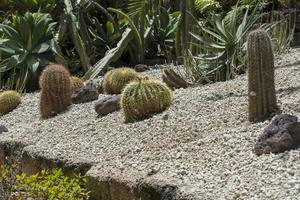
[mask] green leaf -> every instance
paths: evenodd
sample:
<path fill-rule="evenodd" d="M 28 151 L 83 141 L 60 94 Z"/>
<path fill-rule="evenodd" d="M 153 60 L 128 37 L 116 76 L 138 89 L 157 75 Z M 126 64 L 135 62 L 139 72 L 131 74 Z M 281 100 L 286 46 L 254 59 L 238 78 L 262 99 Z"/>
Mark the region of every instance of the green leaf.
<path fill-rule="evenodd" d="M 106 24 L 106 28 L 108 33 L 112 35 L 115 31 L 114 28 L 113 23 L 110 21 L 109 20 Z"/>

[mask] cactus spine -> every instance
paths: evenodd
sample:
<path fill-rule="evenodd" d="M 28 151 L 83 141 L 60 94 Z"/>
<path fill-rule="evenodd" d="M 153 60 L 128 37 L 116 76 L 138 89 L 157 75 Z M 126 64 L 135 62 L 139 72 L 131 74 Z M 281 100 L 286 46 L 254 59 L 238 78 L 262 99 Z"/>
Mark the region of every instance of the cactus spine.
<path fill-rule="evenodd" d="M 172 92 L 167 85 L 159 81 L 154 80 L 150 80 L 146 77 L 144 77 L 132 82 L 125 87 L 122 93 L 121 102 L 121 108 L 125 116 L 125 122 L 129 122 L 137 120 L 145 119 L 153 114 L 161 112 L 171 105 L 172 97 Z"/>
<path fill-rule="evenodd" d="M 123 68 L 119 68 L 108 71 L 104 77 L 102 85 L 103 89 L 104 92 L 110 94 L 121 94 L 122 91 L 127 84 L 134 80 L 137 80 L 138 78 L 138 73 L 134 70 L 130 68 L 124 67 Z"/>
<path fill-rule="evenodd" d="M 83 87 L 84 85 L 83 81 L 79 78 L 75 76 L 71 76 L 71 80 L 72 92 L 73 92 Z"/>
<path fill-rule="evenodd" d="M 257 30 L 251 32 L 248 37 L 247 46 L 247 51 L 246 62 L 248 69 L 248 85 L 249 107 L 249 121 L 253 122 L 257 121 L 261 121 L 270 116 L 270 114 L 278 109 L 276 101 L 275 87 L 274 80 L 274 58 L 273 54 L 271 41 L 269 35 L 265 31 L 261 30 Z"/>
<path fill-rule="evenodd" d="M 5 91 L 0 94 L 0 115 L 3 115 L 8 113 L 14 110 L 21 102 L 21 96 L 18 92 L 12 91 Z"/>
<path fill-rule="evenodd" d="M 41 93 L 39 105 L 42 118 L 48 118 L 54 116 L 59 113 L 65 111 L 71 103 L 71 93 L 72 91 L 70 75 L 66 68 L 61 65 L 55 64 L 46 67 L 42 74 L 40 78 Z"/>

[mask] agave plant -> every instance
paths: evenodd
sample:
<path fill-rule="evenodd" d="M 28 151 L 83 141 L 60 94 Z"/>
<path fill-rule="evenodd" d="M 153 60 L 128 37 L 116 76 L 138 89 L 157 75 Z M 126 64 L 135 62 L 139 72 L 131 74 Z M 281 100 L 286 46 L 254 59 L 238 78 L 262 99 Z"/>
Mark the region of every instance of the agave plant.
<path fill-rule="evenodd" d="M 247 8 L 243 17 L 242 20 L 238 14 L 239 10 L 237 5 L 232 12 L 232 16 L 226 21 L 221 19 L 220 15 L 213 14 L 211 18 L 208 21 L 209 26 L 205 26 L 199 21 L 198 26 L 197 32 L 190 33 L 195 41 L 192 45 L 197 47 L 199 53 L 200 54 L 194 57 L 203 61 L 208 66 L 206 70 L 208 76 L 210 76 L 210 79 L 214 81 L 222 81 L 227 80 L 233 78 L 236 74 L 244 72 L 245 69 L 243 64 L 244 52 L 244 48 L 246 40 L 246 35 L 250 29 L 259 18 L 260 17 L 256 15 L 257 11 L 256 7 L 249 15 L 249 9 Z"/>
<path fill-rule="evenodd" d="M 0 34 L 2 37 L 0 40 L 0 53 L 2 57 L 0 59 L 0 72 L 2 75 L 2 84 L 4 79 L 6 82 L 6 87 L 13 89 L 18 89 L 26 87 L 30 90 L 35 88 L 37 85 L 37 80 L 38 74 L 42 69 L 46 65 L 53 59 L 52 55 L 51 46 L 55 24 L 48 14 L 34 13 L 27 13 L 23 16 L 13 16 L 12 21 L 0 24 Z"/>

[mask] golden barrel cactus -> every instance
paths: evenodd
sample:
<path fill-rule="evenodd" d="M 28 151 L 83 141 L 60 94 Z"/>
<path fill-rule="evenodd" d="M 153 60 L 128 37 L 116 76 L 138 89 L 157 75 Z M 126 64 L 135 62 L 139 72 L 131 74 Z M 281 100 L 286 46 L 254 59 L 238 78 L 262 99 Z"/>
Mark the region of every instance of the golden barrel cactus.
<path fill-rule="evenodd" d="M 70 75 L 66 68 L 64 66 L 57 64 L 53 64 L 46 67 L 42 74 L 40 78 L 41 93 L 39 105 L 40 111 L 42 118 L 48 118 L 53 116 L 66 110 L 71 103 L 71 97 L 72 89 Z"/>
<path fill-rule="evenodd" d="M 102 85 L 103 89 L 104 92 L 108 94 L 121 94 L 122 91 L 127 84 L 134 80 L 137 80 L 138 78 L 138 73 L 133 69 L 126 67 L 121 67 L 123 68 L 119 68 L 108 71 L 104 77 Z"/>
<path fill-rule="evenodd" d="M 172 101 L 172 92 L 170 88 L 164 83 L 160 81 L 154 80 L 150 80 L 146 77 L 142 77 L 137 80 L 130 83 L 125 87 L 122 93 L 121 102 L 120 101 L 122 111 L 125 116 L 125 122 L 131 122 L 137 120 L 141 120 L 151 116 L 156 113 L 160 113 L 170 106 Z"/>
<path fill-rule="evenodd" d="M 8 113 L 14 110 L 21 102 L 21 96 L 18 92 L 14 91 L 5 91 L 1 93 L 0 94 L 0 115 L 3 115 Z"/>
<path fill-rule="evenodd" d="M 75 76 L 71 76 L 71 82 L 72 90 L 73 92 L 83 87 L 84 86 L 84 82 L 79 78 Z"/>

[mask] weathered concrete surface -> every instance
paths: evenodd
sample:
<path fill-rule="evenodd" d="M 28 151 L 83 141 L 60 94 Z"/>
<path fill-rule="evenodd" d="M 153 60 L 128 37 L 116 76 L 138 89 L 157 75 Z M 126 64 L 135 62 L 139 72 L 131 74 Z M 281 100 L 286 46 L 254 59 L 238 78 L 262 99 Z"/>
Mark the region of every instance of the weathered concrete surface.
<path fill-rule="evenodd" d="M 132 200 L 141 198 L 144 200 L 158 200 L 156 199 L 170 200 L 175 199 L 176 193 L 176 186 L 169 185 L 165 183 L 151 180 L 148 183 L 140 176 L 131 172 L 124 176 L 121 171 L 118 175 L 105 170 L 96 165 L 93 168 L 91 163 L 85 162 L 71 163 L 62 159 L 56 158 L 55 159 L 51 158 L 43 157 L 37 153 L 31 150 L 37 148 L 32 145 L 26 146 L 26 144 L 11 141 L 7 142 L 0 142 L 0 164 L 7 164 L 9 165 L 14 163 L 19 165 L 21 171 L 30 174 L 36 173 L 43 169 L 49 169 L 58 167 L 63 169 L 66 174 L 71 176 L 75 173 L 79 173 L 86 176 L 89 180 L 89 190 L 91 190 L 91 200 Z"/>

